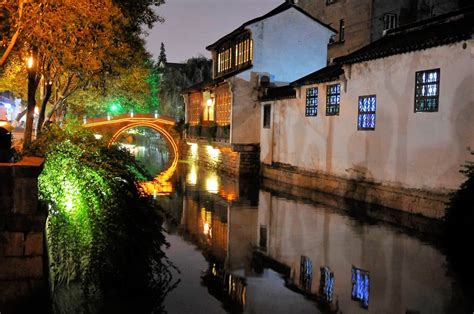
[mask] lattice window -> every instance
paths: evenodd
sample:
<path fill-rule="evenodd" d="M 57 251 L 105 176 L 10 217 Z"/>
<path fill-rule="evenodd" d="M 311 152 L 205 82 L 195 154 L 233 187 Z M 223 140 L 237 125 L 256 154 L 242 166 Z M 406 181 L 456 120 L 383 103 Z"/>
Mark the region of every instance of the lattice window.
<path fill-rule="evenodd" d="M 217 65 L 216 70 L 217 76 L 220 76 L 235 70 L 246 67 L 247 65 L 251 64 L 253 57 L 253 42 L 250 37 L 250 33 L 245 33 L 225 43 L 217 49 L 217 58 L 215 64 Z"/>
<path fill-rule="evenodd" d="M 422 71 L 416 72 L 415 100 L 415 112 L 437 112 L 439 104 L 439 96 L 440 74 L 440 69 L 431 69 L 433 70 Z"/>
<path fill-rule="evenodd" d="M 375 130 L 376 114 L 376 95 L 371 95 L 369 96 L 360 96 L 358 103 L 358 130 Z"/>
<path fill-rule="evenodd" d="M 340 109 L 340 92 L 341 88 L 340 84 L 336 84 L 332 85 L 328 85 L 327 87 L 326 108 L 326 115 L 329 116 L 335 115 L 339 115 Z"/>
<path fill-rule="evenodd" d="M 190 100 L 188 106 L 188 123 L 191 125 L 195 125 L 199 124 L 199 122 L 201 114 L 202 108 L 201 110 L 202 94 L 200 93 L 194 93 L 190 95 Z"/>
<path fill-rule="evenodd" d="M 219 125 L 230 125 L 231 103 L 231 94 L 227 86 L 219 87 L 216 91 L 215 107 L 216 115 L 216 123 Z"/>
<path fill-rule="evenodd" d="M 225 49 L 225 48 L 220 52 L 218 54 L 218 66 L 217 70 L 219 74 L 224 73 L 231 69 L 232 63 L 232 48 L 229 48 Z"/>
<path fill-rule="evenodd" d="M 318 102 L 318 88 L 316 87 L 314 88 L 310 88 L 306 89 L 306 99 L 305 116 L 317 116 Z"/>

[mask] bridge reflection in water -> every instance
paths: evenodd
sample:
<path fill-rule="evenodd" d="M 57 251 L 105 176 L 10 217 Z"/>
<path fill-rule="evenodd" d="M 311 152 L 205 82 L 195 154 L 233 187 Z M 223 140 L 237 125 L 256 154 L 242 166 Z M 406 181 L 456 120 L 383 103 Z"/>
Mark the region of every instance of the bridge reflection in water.
<path fill-rule="evenodd" d="M 170 247 L 168 254 L 181 271 L 181 284 L 164 300 L 168 312 L 201 311 L 212 312 L 285 313 L 342 312 L 347 313 L 459 313 L 468 307 L 469 301 L 452 277 L 444 255 L 432 245 L 385 224 L 364 222 L 349 215 L 346 201 L 329 196 L 321 195 L 318 202 L 308 202 L 275 191 L 285 189 L 280 186 L 258 186 L 257 182 L 238 180 L 221 176 L 211 171 L 200 170 L 196 165 L 190 164 L 185 169 L 179 168 L 173 180 L 175 191 L 167 197 L 157 199 L 174 217 L 174 222 L 168 223 Z"/>

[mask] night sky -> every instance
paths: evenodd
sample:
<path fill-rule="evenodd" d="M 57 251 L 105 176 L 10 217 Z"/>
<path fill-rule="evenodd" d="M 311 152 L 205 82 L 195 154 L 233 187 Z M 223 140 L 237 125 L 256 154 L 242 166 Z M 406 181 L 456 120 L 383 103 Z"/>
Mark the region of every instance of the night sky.
<path fill-rule="evenodd" d="M 205 47 L 249 20 L 264 14 L 281 4 L 285 0 L 167 0 L 167 3 L 157 8 L 157 12 L 167 20 L 164 24 L 157 23 L 146 38 L 147 44 L 147 49 L 153 54 L 155 61 L 158 56 L 160 49 L 160 43 L 164 41 L 168 62 L 180 62 L 197 55 L 201 54 L 207 57 L 211 57 Z"/>

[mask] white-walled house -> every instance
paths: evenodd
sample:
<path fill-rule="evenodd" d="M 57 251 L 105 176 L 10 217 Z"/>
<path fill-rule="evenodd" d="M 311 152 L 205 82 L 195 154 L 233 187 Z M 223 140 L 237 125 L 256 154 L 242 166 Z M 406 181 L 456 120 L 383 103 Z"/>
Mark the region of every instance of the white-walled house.
<path fill-rule="evenodd" d="M 268 13 L 247 22 L 206 48 L 212 52 L 213 60 L 213 80 L 196 85 L 186 90 L 184 95 L 186 106 L 187 138 L 188 142 L 197 144 L 200 150 L 199 139 L 207 137 L 218 157 L 210 160 L 216 166 L 236 175 L 249 174 L 256 174 L 258 170 L 258 157 L 260 137 L 260 111 L 258 96 L 262 86 L 286 84 L 313 71 L 326 66 L 327 56 L 327 46 L 331 37 L 336 31 L 329 26 L 317 20 L 297 6 L 288 1 Z M 208 159 L 204 149 L 203 153 L 197 152 L 201 159 Z"/>
<path fill-rule="evenodd" d="M 283 87 L 269 91 L 262 99 L 261 155 L 262 175 L 269 178 L 342 196 L 441 219 L 450 192 L 458 188 L 464 179 L 460 171 L 466 160 L 472 160 L 471 152 L 474 148 L 474 16 L 472 8 L 409 25 L 389 32 L 385 37 L 353 53 L 335 60 L 335 64 L 326 67 Z"/>

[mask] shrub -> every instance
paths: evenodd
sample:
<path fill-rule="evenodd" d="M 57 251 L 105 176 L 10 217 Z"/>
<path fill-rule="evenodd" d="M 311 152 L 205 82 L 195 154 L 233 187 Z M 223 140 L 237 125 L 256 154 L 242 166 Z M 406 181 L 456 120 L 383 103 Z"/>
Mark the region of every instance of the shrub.
<path fill-rule="evenodd" d="M 90 132 L 74 125 L 68 125 L 64 129 L 54 126 L 32 144 L 27 153 L 45 157 L 44 169 L 39 178 L 39 187 L 40 199 L 50 205 L 47 228 L 50 257 L 50 269 L 55 286 L 74 280 L 79 280 L 85 293 L 95 292 L 103 294 L 116 293 L 125 294 L 151 295 L 159 303 L 170 288 L 171 277 L 168 267 L 170 266 L 162 249 L 166 244 L 162 227 L 162 214 L 151 198 L 143 194 L 138 181 L 150 178 L 129 152 L 116 146 L 108 147 L 105 142 L 96 140 Z"/>
<path fill-rule="evenodd" d="M 474 273 L 472 266 L 474 263 L 474 259 L 470 253 L 470 247 L 466 246 L 466 242 L 474 238 L 474 162 L 467 162 L 464 166 L 461 172 L 467 177 L 466 181 L 462 183 L 458 191 L 454 193 L 447 208 L 445 218 L 446 234 L 447 246 L 449 255 L 454 267 L 463 273 L 465 279 L 474 280 Z"/>

